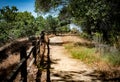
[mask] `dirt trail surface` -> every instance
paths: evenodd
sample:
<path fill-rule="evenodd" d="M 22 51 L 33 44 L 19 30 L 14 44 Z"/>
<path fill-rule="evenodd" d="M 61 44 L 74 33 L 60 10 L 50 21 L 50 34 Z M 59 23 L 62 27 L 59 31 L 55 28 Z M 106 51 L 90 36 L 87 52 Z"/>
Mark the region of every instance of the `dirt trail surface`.
<path fill-rule="evenodd" d="M 64 43 L 62 39 L 62 37 L 58 36 L 50 38 L 50 44 L 51 42 L 50 49 L 50 57 L 52 62 L 51 67 L 51 72 L 50 76 L 51 78 L 51 82 L 102 82 L 95 77 L 91 75 L 94 71 L 95 70 L 88 67 L 88 66 L 79 60 L 75 59 L 73 59 L 65 49 L 63 45 L 62 47 L 62 43 Z"/>

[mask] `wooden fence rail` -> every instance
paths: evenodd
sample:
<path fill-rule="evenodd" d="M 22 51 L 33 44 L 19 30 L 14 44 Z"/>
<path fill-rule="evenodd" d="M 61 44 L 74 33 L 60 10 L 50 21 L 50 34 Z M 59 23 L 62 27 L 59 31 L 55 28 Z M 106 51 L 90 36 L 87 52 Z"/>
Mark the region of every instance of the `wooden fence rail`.
<path fill-rule="evenodd" d="M 30 68 L 33 63 L 37 64 L 36 63 L 36 57 L 40 52 L 40 45 L 42 41 L 40 38 L 38 41 L 33 41 L 32 45 L 33 43 L 33 46 L 31 48 L 29 53 L 27 53 L 27 50 L 25 46 L 22 46 L 20 49 L 20 62 L 9 76 L 8 78 L 7 76 L 7 82 L 13 82 L 18 74 L 20 72 L 21 72 L 20 75 L 21 73 L 21 78 L 22 82 L 27 82 L 27 72 Z M 32 60 L 29 64 L 27 68 L 27 60 L 31 57 L 29 56 L 33 55 L 33 59 Z M 47 42 L 47 47 L 49 45 Z M 49 49 L 48 50 L 49 52 Z"/>

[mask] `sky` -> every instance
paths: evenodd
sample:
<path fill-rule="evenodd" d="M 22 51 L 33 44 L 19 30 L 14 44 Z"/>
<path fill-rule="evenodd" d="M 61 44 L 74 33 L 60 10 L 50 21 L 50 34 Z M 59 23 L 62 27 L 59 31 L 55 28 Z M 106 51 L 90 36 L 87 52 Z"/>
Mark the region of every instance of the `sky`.
<path fill-rule="evenodd" d="M 4 6 L 11 6 L 9 7 L 14 6 L 16 6 L 18 10 L 18 11 L 22 12 L 26 11 L 31 12 L 34 17 L 37 17 L 37 13 L 34 12 L 35 8 L 35 0 L 0 0 L 0 8 L 2 8 Z M 60 11 L 59 10 L 63 7 L 61 6 L 60 6 L 56 9 L 58 10 L 51 10 L 50 13 L 49 13 L 42 15 L 44 18 L 48 16 L 49 15 L 53 15 L 51 16 L 57 17 Z"/>
<path fill-rule="evenodd" d="M 71 23 L 69 27 L 71 28 L 69 29 L 73 29 L 74 28 L 80 31 L 81 33 L 82 31 L 81 26 L 79 26 L 73 23 Z"/>
<path fill-rule="evenodd" d="M 4 6 L 11 6 L 9 7 L 14 6 L 16 6 L 18 10 L 18 11 L 22 12 L 27 11 L 32 13 L 32 15 L 36 17 L 38 15 L 34 12 L 35 8 L 35 0 L 0 0 L 0 8 L 2 8 Z"/>

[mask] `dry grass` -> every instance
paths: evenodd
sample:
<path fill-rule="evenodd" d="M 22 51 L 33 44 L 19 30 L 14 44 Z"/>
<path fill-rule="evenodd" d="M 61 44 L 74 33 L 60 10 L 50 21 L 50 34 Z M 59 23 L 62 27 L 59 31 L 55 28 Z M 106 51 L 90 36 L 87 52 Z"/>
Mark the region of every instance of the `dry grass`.
<path fill-rule="evenodd" d="M 7 76 L 9 76 L 9 75 L 11 72 L 17 65 L 19 63 L 20 57 L 19 53 L 21 46 L 25 46 L 28 50 L 30 45 L 31 45 L 29 41 L 25 39 L 21 39 L 17 41 L 13 41 L 15 42 L 8 44 L 10 45 L 3 46 L 5 47 L 0 48 L 0 56 L 1 54 L 0 61 L 0 80 L 1 82 L 5 80 L 6 80 Z"/>
<path fill-rule="evenodd" d="M 87 43 L 85 42 L 89 43 L 91 42 L 82 38 L 78 38 L 78 36 L 63 36 L 63 40 L 64 42 L 68 41 L 66 42 L 70 41 L 68 42 L 74 42 L 72 43 L 76 42 Z"/>
<path fill-rule="evenodd" d="M 1 48 L 0 49 L 0 56 L 1 54 L 0 61 L 0 82 L 4 81 L 5 79 L 6 81 L 7 76 L 9 76 L 12 71 L 17 65 L 19 62 L 20 58 L 20 54 L 19 54 L 21 46 L 25 46 L 27 49 L 27 51 L 32 44 L 32 40 L 29 40 L 25 38 L 20 38 L 22 39 L 19 39 L 15 41 L 14 42 L 7 45 Z M 27 80 L 29 80 L 31 81 L 32 80 L 30 79 L 35 80 L 36 77 L 37 67 L 35 66 L 33 64 L 31 69 L 33 69 L 29 71 L 32 73 L 28 74 L 28 77 L 31 77 Z M 45 36 L 46 42 L 48 42 L 48 37 L 49 36 Z M 19 79 L 18 77 L 15 81 L 16 82 L 18 82 L 18 78 Z M 28 62 L 30 62 L 30 58 L 27 62 L 29 64 Z M 50 36 L 49 37 L 50 37 L 54 36 L 52 35 Z M 40 48 L 41 50 L 44 48 Z M 31 78 L 32 76 L 34 78 Z M 39 39 L 38 37 L 37 39 Z"/>
<path fill-rule="evenodd" d="M 20 60 L 19 55 L 10 55 L 8 58 L 1 63 L 0 64 L 0 81 L 7 79 L 6 78 L 11 72 L 14 68 L 15 66 L 16 68 L 16 64 L 17 65 L 19 61 L 17 60 Z"/>
<path fill-rule="evenodd" d="M 0 63 L 0 68 L 4 68 L 2 67 L 6 68 L 11 65 L 15 63 L 16 63 L 20 62 L 17 60 L 21 60 L 20 59 L 19 55 L 13 55 L 15 54 L 11 55 L 7 58 L 7 59 L 2 62 L 4 63 Z"/>
<path fill-rule="evenodd" d="M 81 61 L 83 61 L 93 68 L 94 69 L 95 69 L 98 74 L 99 72 L 100 77 L 99 75 L 100 79 L 104 79 L 102 80 L 109 82 L 107 81 L 117 82 L 115 81 L 119 82 L 120 80 L 120 67 L 119 65 L 115 66 L 114 67 L 111 63 L 110 65 L 110 62 L 104 61 L 101 57 L 100 53 L 96 52 L 98 53 L 95 52 L 93 53 L 91 54 L 93 55 L 89 55 L 92 56 L 93 61 L 91 63 L 87 62 L 86 62 L 86 58 Z M 91 48 L 87 46 L 89 46 L 90 43 L 91 45 L 90 41 L 88 41 L 84 39 L 72 36 L 64 36 L 63 39 L 63 41 L 67 41 L 65 42 L 69 41 L 72 43 L 67 45 L 69 45 L 69 47 L 66 49 L 70 52 L 71 52 L 72 55 L 74 51 L 74 53 L 75 54 L 82 54 L 80 55 L 79 56 L 81 60 L 82 56 L 81 55 L 85 56 L 86 54 L 87 51 L 86 50 L 84 54 L 81 53 L 84 51 L 82 47 L 85 46 L 83 47 L 89 48 Z M 89 61 L 89 56 L 86 56 L 87 57 L 88 57 L 87 61 L 88 59 Z M 72 44 L 71 48 L 70 46 L 71 44 Z M 72 50 L 73 52 L 70 51 Z M 73 50 L 77 50 L 75 51 Z"/>

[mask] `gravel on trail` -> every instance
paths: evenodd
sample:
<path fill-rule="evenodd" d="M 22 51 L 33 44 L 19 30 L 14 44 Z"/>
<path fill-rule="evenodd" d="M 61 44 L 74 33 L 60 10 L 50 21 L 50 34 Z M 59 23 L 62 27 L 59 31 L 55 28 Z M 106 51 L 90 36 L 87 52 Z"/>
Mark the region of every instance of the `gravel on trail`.
<path fill-rule="evenodd" d="M 50 57 L 52 62 L 51 67 L 51 75 L 50 73 L 51 82 L 101 82 L 101 81 L 97 79 L 98 78 L 93 75 L 91 74 L 93 74 L 95 70 L 89 67 L 85 64 L 79 60 L 75 59 L 73 59 L 70 55 L 65 49 L 63 45 L 62 46 L 63 42 L 62 37 L 58 36 L 50 38 L 50 44 L 51 42 L 50 49 Z"/>

